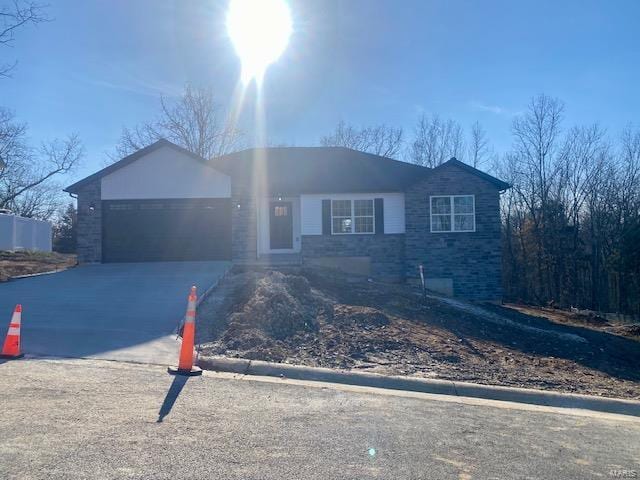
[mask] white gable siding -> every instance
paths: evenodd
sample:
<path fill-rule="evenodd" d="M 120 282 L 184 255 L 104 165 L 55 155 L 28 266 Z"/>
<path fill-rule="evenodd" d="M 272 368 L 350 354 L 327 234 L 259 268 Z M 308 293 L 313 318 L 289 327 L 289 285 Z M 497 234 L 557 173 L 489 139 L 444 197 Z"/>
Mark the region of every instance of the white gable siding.
<path fill-rule="evenodd" d="M 231 178 L 195 160 L 187 155 L 169 147 L 163 147 L 144 156 L 124 167 L 106 176 L 101 179 L 101 196 L 102 200 L 137 199 L 188 198 L 229 198 L 231 193 Z"/>
<path fill-rule="evenodd" d="M 301 195 L 301 235 L 322 235 L 322 199 L 365 199 L 384 198 L 384 226 L 386 234 L 399 233 L 405 233 L 405 220 L 404 193 L 356 193 L 352 194 L 317 194 Z"/>

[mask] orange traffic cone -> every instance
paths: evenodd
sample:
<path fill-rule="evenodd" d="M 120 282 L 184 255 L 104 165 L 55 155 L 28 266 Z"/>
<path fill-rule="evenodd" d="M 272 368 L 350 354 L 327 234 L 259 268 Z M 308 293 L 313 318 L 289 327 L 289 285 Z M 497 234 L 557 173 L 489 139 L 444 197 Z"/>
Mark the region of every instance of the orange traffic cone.
<path fill-rule="evenodd" d="M 17 304 L 14 310 L 0 357 L 0 358 L 13 359 L 21 358 L 25 355 L 20 352 L 20 339 L 21 317 L 22 308 L 20 304 Z"/>
<path fill-rule="evenodd" d="M 182 342 L 180 351 L 178 367 L 168 367 L 168 373 L 173 374 L 192 376 L 201 375 L 203 370 L 193 365 L 194 353 L 195 328 L 196 306 L 197 297 L 196 292 L 196 288 L 194 285 L 189 293 L 186 315 L 183 327 L 182 336 Z"/>

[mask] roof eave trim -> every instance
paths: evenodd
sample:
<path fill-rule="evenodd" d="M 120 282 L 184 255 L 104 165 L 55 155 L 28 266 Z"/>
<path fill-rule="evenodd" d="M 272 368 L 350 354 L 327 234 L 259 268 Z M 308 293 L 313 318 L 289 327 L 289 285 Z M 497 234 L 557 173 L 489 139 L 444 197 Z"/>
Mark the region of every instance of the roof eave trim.
<path fill-rule="evenodd" d="M 446 166 L 454 166 L 466 171 L 494 185 L 499 191 L 503 191 L 512 188 L 510 184 L 482 171 L 477 169 L 454 158 L 453 158 L 434 168 L 434 170 Z"/>

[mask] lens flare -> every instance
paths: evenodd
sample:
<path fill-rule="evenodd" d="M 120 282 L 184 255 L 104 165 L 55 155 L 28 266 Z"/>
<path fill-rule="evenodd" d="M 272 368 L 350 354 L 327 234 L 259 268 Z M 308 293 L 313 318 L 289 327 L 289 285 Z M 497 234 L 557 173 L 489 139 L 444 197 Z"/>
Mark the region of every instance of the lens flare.
<path fill-rule="evenodd" d="M 293 29 L 290 10 L 285 0 L 230 0 L 226 20 L 227 31 L 242 64 L 241 80 L 246 85 L 253 79 L 260 83 L 268 66 L 279 58 L 286 48 Z"/>

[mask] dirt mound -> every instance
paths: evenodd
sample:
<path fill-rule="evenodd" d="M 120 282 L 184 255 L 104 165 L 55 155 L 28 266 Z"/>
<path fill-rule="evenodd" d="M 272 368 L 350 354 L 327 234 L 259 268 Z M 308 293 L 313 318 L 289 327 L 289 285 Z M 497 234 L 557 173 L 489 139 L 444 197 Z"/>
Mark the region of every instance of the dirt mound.
<path fill-rule="evenodd" d="M 587 325 L 604 326 L 608 324 L 608 321 L 604 318 L 592 312 L 587 314 L 572 312 L 568 312 L 568 316 L 577 323 L 581 322 Z"/>
<path fill-rule="evenodd" d="M 271 271 L 255 281 L 255 286 L 244 303 L 238 306 L 239 310 L 232 312 L 228 319 L 227 331 L 225 337 L 233 339 L 234 343 L 240 338 L 246 337 L 246 330 L 255 330 L 263 334 L 253 335 L 260 337 L 266 336 L 275 339 L 281 339 L 289 337 L 301 331 L 314 331 L 318 329 L 317 318 L 320 312 L 327 307 L 320 297 L 313 293 L 306 278 L 295 275 L 289 275 L 276 271 Z"/>
<path fill-rule="evenodd" d="M 364 307 L 360 306 L 356 307 L 347 305 L 335 305 L 333 313 L 333 323 L 343 325 L 352 325 L 364 328 L 375 328 L 389 324 L 389 317 L 376 308 Z"/>
<path fill-rule="evenodd" d="M 640 324 L 632 324 L 626 325 L 615 326 L 611 328 L 611 331 L 616 334 L 628 337 L 636 337 L 640 338 Z"/>
<path fill-rule="evenodd" d="M 231 273 L 199 307 L 201 356 L 216 355 L 335 368 L 348 368 L 393 375 L 410 375 L 511 386 L 550 389 L 568 392 L 635 398 L 640 398 L 640 343 L 620 332 L 605 332 L 585 327 L 585 321 L 573 326 L 572 320 L 554 321 L 509 308 L 482 306 L 509 321 L 497 322 L 477 313 L 475 308 L 457 307 L 440 299 L 423 299 L 417 290 L 408 285 L 386 284 L 316 271 L 290 268 L 282 271 L 236 271 Z M 568 336 L 581 336 L 585 341 L 567 341 Z M 543 316 L 549 317 L 557 312 L 546 309 Z M 638 331 L 632 326 L 627 326 L 627 335 Z"/>

